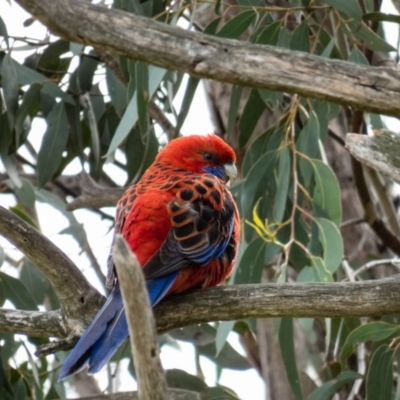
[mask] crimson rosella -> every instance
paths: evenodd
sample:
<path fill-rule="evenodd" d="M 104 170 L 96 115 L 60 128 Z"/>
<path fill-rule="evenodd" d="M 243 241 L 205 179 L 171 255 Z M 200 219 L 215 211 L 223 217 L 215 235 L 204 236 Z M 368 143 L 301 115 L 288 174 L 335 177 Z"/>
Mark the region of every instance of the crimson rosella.
<path fill-rule="evenodd" d="M 198 287 L 203 288 L 220 284 L 231 274 L 236 257 L 239 239 L 239 215 L 232 197 L 225 184 L 236 176 L 235 153 L 222 139 L 214 135 L 194 135 L 174 139 L 159 153 L 154 162 L 144 174 L 138 183 L 130 187 L 118 202 L 116 215 L 115 232 L 121 233 L 138 259 L 144 274 L 151 304 L 155 305 L 167 295 Z M 60 381 L 88 364 L 90 373 L 96 373 L 105 365 L 129 334 L 122 298 L 111 254 L 108 263 L 107 287 L 114 288 L 108 299 L 67 358 L 60 371 Z"/>

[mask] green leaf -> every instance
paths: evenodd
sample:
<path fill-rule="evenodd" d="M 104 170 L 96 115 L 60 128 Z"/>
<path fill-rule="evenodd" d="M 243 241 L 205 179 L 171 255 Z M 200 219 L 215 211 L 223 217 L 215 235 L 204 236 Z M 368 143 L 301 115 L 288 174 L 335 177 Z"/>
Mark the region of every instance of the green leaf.
<path fill-rule="evenodd" d="M 274 208 L 275 222 L 280 223 L 282 221 L 286 207 L 289 186 L 291 173 L 291 153 L 290 148 L 287 146 L 281 150 L 279 156 L 278 174 L 277 183 L 277 191 L 274 204 Z"/>
<path fill-rule="evenodd" d="M 279 331 L 279 342 L 282 358 L 284 364 L 288 379 L 290 385 L 295 398 L 299 400 L 303 398 L 300 382 L 297 369 L 294 345 L 293 318 L 283 317 L 280 322 Z"/>
<path fill-rule="evenodd" d="M 10 50 L 9 42 L 9 38 L 6 26 L 3 19 L 2 19 L 0 15 L 0 36 L 5 38 L 4 39 L 7 47 L 7 50 Z"/>
<path fill-rule="evenodd" d="M 127 89 L 125 85 L 115 75 L 110 69 L 106 67 L 106 79 L 108 90 L 109 96 L 110 94 L 111 101 L 119 117 L 122 117 L 124 111 L 127 105 Z"/>
<path fill-rule="evenodd" d="M 298 26 L 293 33 L 293 34 L 290 40 L 290 49 L 298 51 L 307 52 L 307 54 L 310 50 L 309 29 L 308 22 L 305 18 Z"/>
<path fill-rule="evenodd" d="M 333 280 L 331 275 L 327 268 L 326 264 L 325 264 L 323 259 L 320 257 L 311 256 L 311 261 L 314 268 L 314 277 L 316 282 L 332 282 Z"/>
<path fill-rule="evenodd" d="M 276 46 L 278 42 L 279 38 L 280 31 L 282 26 L 282 20 L 278 20 L 269 25 L 263 29 L 257 37 L 256 42 L 258 44 L 262 44 Z"/>
<path fill-rule="evenodd" d="M 222 19 L 221 17 L 217 17 L 210 22 L 208 24 L 204 29 L 203 32 L 205 34 L 215 35 L 219 25 Z"/>
<path fill-rule="evenodd" d="M 323 57 L 330 58 L 331 56 L 331 54 L 335 46 L 337 38 L 335 33 L 335 35 L 332 36 L 328 44 L 320 55 Z"/>
<path fill-rule="evenodd" d="M 322 218 L 318 218 L 316 222 L 318 226 L 319 230 L 319 237 L 321 244 L 323 248 L 323 257 L 325 265 L 329 272 L 333 274 L 337 269 L 341 263 L 344 255 L 344 247 L 342 237 L 338 228 L 333 222 Z"/>
<path fill-rule="evenodd" d="M 138 112 L 137 105 L 136 92 L 129 102 L 127 107 L 109 146 L 106 156 L 107 156 L 114 152 L 126 137 L 134 126 L 138 119 Z M 164 69 L 152 66 L 149 66 L 149 98 L 151 98 L 161 82 L 164 78 L 167 71 Z"/>
<path fill-rule="evenodd" d="M 356 63 L 362 65 L 370 65 L 369 62 L 365 56 L 357 47 L 353 47 L 353 48 L 348 58 L 348 61 Z"/>
<path fill-rule="evenodd" d="M 61 162 L 63 153 L 66 147 L 69 131 L 68 119 L 67 118 L 63 103 L 61 102 L 55 105 L 49 115 L 47 121 L 48 125 L 42 141 L 38 156 L 37 165 L 39 185 L 42 186 L 49 181 L 57 170 Z"/>
<path fill-rule="evenodd" d="M 32 263 L 29 259 L 25 258 L 22 267 L 20 275 L 20 281 L 24 284 L 35 300 L 35 304 L 43 304 L 46 297 L 50 291 L 53 292 L 53 289 L 48 279 L 36 265 Z"/>
<path fill-rule="evenodd" d="M 201 393 L 201 400 L 239 400 L 239 398 L 231 389 L 227 388 L 218 387 L 214 387 L 212 388 L 205 388 Z"/>
<path fill-rule="evenodd" d="M 208 386 L 201 379 L 182 370 L 176 369 L 166 370 L 166 378 L 168 385 L 168 387 L 173 388 L 187 390 L 196 392 L 200 392 Z"/>
<path fill-rule="evenodd" d="M 354 371 L 344 371 L 339 374 L 337 378 L 327 382 L 312 392 L 308 398 L 308 400 L 329 400 L 337 392 L 345 386 L 345 385 L 363 377 L 362 375 Z"/>
<path fill-rule="evenodd" d="M 383 322 L 372 322 L 360 326 L 351 332 L 347 337 L 342 349 L 340 358 L 343 365 L 346 359 L 354 352 L 356 346 L 360 343 L 364 342 L 368 340 L 374 341 L 380 341 L 386 339 L 395 334 L 398 334 L 400 328 L 398 325 L 394 325 Z"/>
<path fill-rule="evenodd" d="M 375 51 L 386 52 L 396 51 L 397 50 L 374 32 L 364 23 L 361 24 L 353 21 L 351 21 L 347 24 L 350 29 L 353 35 L 358 39 L 364 41 L 365 45 L 371 50 Z"/>
<path fill-rule="evenodd" d="M 135 76 L 136 84 L 137 104 L 139 127 L 143 137 L 147 131 L 147 107 L 149 100 L 149 85 L 148 66 L 146 63 L 137 61 L 136 66 Z"/>
<path fill-rule="evenodd" d="M 72 97 L 67 93 L 62 90 L 58 85 L 53 82 L 47 82 L 42 85 L 41 94 L 46 94 L 54 98 L 55 99 L 61 99 L 65 102 L 71 105 L 75 105 L 75 103 Z"/>
<path fill-rule="evenodd" d="M 224 25 L 222 27 L 215 35 L 219 37 L 230 38 L 235 39 L 239 37 L 243 34 L 253 21 L 255 18 L 257 13 L 253 10 L 247 10 L 240 13 L 231 19 Z"/>
<path fill-rule="evenodd" d="M 373 355 L 370 363 L 366 380 L 366 391 L 367 393 L 366 400 L 392 400 L 393 372 L 393 361 L 394 349 L 389 348 L 388 344 L 383 344 L 377 348 Z"/>
<path fill-rule="evenodd" d="M 95 58 L 93 56 L 92 51 L 89 55 L 85 54 L 81 54 L 80 63 L 77 72 L 77 82 L 81 93 L 82 92 L 89 92 L 92 87 L 93 77 L 96 70 L 100 62 Z"/>
<path fill-rule="evenodd" d="M 0 284 L 6 298 L 11 302 L 12 302 L 17 309 L 26 310 L 37 310 L 37 308 L 35 300 L 29 292 L 25 285 L 21 281 L 2 272 L 0 272 Z"/>
<path fill-rule="evenodd" d="M 181 108 L 179 114 L 177 118 L 177 122 L 175 130 L 175 136 L 178 137 L 185 120 L 190 109 L 191 104 L 200 81 L 199 79 L 191 76 L 189 76 L 184 96 L 182 101 Z"/>
<path fill-rule="evenodd" d="M 240 119 L 239 122 L 239 144 L 240 148 L 243 148 L 249 140 L 256 126 L 259 119 L 265 110 L 266 106 L 261 97 L 257 89 L 252 89 L 249 96 Z"/>
<path fill-rule="evenodd" d="M 12 131 L 14 128 L 16 113 L 18 108 L 19 90 L 18 84 L 17 73 L 14 63 L 9 54 L 6 54 L 3 59 L 1 70 L 1 78 L 3 93 L 7 111 L 7 115 L 10 129 Z"/>
<path fill-rule="evenodd" d="M 239 86 L 233 86 L 232 89 L 230 100 L 229 110 L 228 114 L 227 133 L 228 137 L 232 134 L 236 123 L 237 122 L 238 112 L 239 107 L 243 89 L 243 87 Z"/>
<path fill-rule="evenodd" d="M 216 355 L 218 355 L 222 349 L 226 342 L 230 332 L 231 332 L 235 323 L 235 321 L 220 321 L 217 328 L 215 342 L 216 340 Z"/>
<path fill-rule="evenodd" d="M 362 15 L 362 11 L 360 7 L 358 2 L 355 0 L 324 0 L 324 3 L 331 6 L 344 14 L 349 17 L 352 18 L 357 21 L 361 21 Z"/>
<path fill-rule="evenodd" d="M 372 13 L 367 13 L 362 16 L 362 19 L 366 21 L 382 21 L 391 22 L 395 23 L 400 24 L 400 15 L 381 13 L 383 12 L 370 12 Z"/>
<path fill-rule="evenodd" d="M 340 191 L 340 188 L 336 178 L 330 167 L 319 160 L 311 160 L 314 172 L 315 186 L 313 196 L 313 203 L 321 208 L 333 223 L 334 222 L 339 227 L 341 222 L 342 214 Z"/>
<path fill-rule="evenodd" d="M 249 243 L 242 256 L 237 267 L 234 280 L 234 284 L 239 284 L 260 283 L 262 271 L 265 265 L 264 260 L 264 254 L 266 250 L 266 242 L 262 238 L 258 237 Z"/>

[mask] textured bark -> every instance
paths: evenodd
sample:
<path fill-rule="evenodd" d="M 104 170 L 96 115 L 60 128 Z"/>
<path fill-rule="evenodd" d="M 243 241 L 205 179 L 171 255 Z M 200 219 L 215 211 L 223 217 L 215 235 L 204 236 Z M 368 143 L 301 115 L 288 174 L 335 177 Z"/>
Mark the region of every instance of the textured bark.
<path fill-rule="evenodd" d="M 397 68 L 384 67 L 375 68 L 338 60 L 330 59 L 270 46 L 245 43 L 235 40 L 223 39 L 188 31 L 117 10 L 76 0 L 66 0 L 62 2 L 55 2 L 51 0 L 18 0 L 19 4 L 49 28 L 55 34 L 67 40 L 92 46 L 99 50 L 143 61 L 169 69 L 175 69 L 202 78 L 208 78 L 239 85 L 283 91 L 354 107 L 361 110 L 400 117 L 400 73 Z"/>
<path fill-rule="evenodd" d="M 128 323 L 133 360 L 138 383 L 138 396 L 139 400 L 165 400 L 169 399 L 166 380 L 159 355 L 159 349 L 154 320 L 144 277 L 139 263 L 136 257 L 131 251 L 128 245 L 119 233 L 115 238 L 115 242 L 113 248 L 113 259 L 115 264 L 124 303 L 126 316 Z"/>

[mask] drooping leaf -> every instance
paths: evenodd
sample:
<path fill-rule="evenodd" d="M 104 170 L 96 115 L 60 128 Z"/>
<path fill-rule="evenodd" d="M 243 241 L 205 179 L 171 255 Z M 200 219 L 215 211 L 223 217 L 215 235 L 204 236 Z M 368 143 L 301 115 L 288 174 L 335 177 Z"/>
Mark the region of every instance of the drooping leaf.
<path fill-rule="evenodd" d="M 278 42 L 279 38 L 279 34 L 282 26 L 282 20 L 278 20 L 269 25 L 262 30 L 259 34 L 256 40 L 257 45 L 258 44 L 262 44 L 276 46 Z"/>
<path fill-rule="evenodd" d="M 361 65 L 369 65 L 369 63 L 367 59 L 363 53 L 356 47 L 354 47 L 351 52 L 347 60 Z"/>
<path fill-rule="evenodd" d="M 341 12 L 348 17 L 352 18 L 357 21 L 360 21 L 362 17 L 362 11 L 360 7 L 358 2 L 355 0 L 324 0 L 324 4 L 325 3 L 331 6 Z"/>
<path fill-rule="evenodd" d="M 381 341 L 392 336 L 400 331 L 400 327 L 397 325 L 393 325 L 385 322 L 377 321 L 378 322 L 373 322 L 362 325 L 355 329 L 348 335 L 344 344 L 342 348 L 341 355 L 341 360 L 342 364 L 344 363 L 346 358 L 347 358 L 354 352 L 356 345 L 357 345 L 368 340 L 374 341 Z"/>
<path fill-rule="evenodd" d="M 377 348 L 373 354 L 369 367 L 366 382 L 366 400 L 373 400 L 377 399 L 382 400 L 392 400 L 393 372 L 393 361 L 394 349 L 390 348 L 387 344 L 383 344 Z"/>
<path fill-rule="evenodd" d="M 324 263 L 328 271 L 333 274 L 337 269 L 341 263 L 344 255 L 344 247 L 342 237 L 338 228 L 333 222 L 322 218 L 318 218 L 316 222 L 318 226 L 319 232 L 319 239 L 321 243 L 323 250 L 323 255 Z"/>
<path fill-rule="evenodd" d="M 322 161 L 313 159 L 312 162 L 314 172 L 315 186 L 313 196 L 313 201 L 329 218 L 333 222 L 338 226 L 339 226 L 341 222 L 342 212 L 340 192 L 340 189 L 336 178 L 330 167 L 323 163 Z"/>
<path fill-rule="evenodd" d="M 256 16 L 256 12 L 253 10 L 247 10 L 240 13 L 231 19 L 224 25 L 222 27 L 216 34 L 216 36 L 227 38 L 235 39 L 239 37 L 243 34 L 253 21 Z"/>
<path fill-rule="evenodd" d="M 396 51 L 396 49 L 388 43 L 382 38 L 368 27 L 364 22 L 360 23 L 353 21 L 349 21 L 347 25 L 350 29 L 352 34 L 358 39 L 363 41 L 368 48 L 374 51 L 389 52 Z"/>
<path fill-rule="evenodd" d="M 127 107 L 115 133 L 113 137 L 110 145 L 106 155 L 107 156 L 114 152 L 126 137 L 129 133 L 138 119 L 138 115 L 136 93 L 131 99 Z M 164 69 L 152 66 L 149 66 L 149 98 L 151 98 L 166 74 L 166 70 Z"/>
<path fill-rule="evenodd" d="M 279 155 L 278 173 L 277 190 L 275 199 L 274 208 L 275 222 L 282 222 L 286 206 L 291 173 L 291 159 L 290 150 L 287 146 L 283 149 L 282 149 Z"/>
<path fill-rule="evenodd" d="M 290 49 L 309 53 L 310 49 L 309 30 L 308 22 L 305 18 L 297 27 L 293 33 L 293 34 L 290 41 Z"/>
<path fill-rule="evenodd" d="M 303 398 L 297 367 L 295 354 L 294 343 L 293 321 L 292 318 L 285 317 L 281 319 L 279 329 L 279 342 L 282 358 L 285 368 L 288 380 L 294 396 L 298 400 L 302 400 Z"/>
<path fill-rule="evenodd" d="M 8 300 L 14 304 L 17 309 L 26 310 L 37 310 L 36 302 L 24 284 L 18 279 L 11 276 L 0 271 L 0 282 L 1 288 L 5 296 Z"/>
<path fill-rule="evenodd" d="M 18 92 L 19 90 L 17 73 L 14 62 L 9 54 L 6 54 L 3 59 L 1 69 L 2 85 L 7 114 L 9 125 L 11 132 L 14 128 L 16 114 L 18 107 Z"/>
<path fill-rule="evenodd" d="M 230 100 L 228 116 L 227 131 L 227 136 L 230 137 L 230 136 L 233 132 L 233 130 L 237 121 L 238 115 L 238 111 L 242 94 L 243 88 L 240 86 L 233 86 L 232 89 Z"/>
<path fill-rule="evenodd" d="M 314 274 L 314 280 L 317 282 L 332 282 L 333 280 L 330 271 L 328 270 L 326 265 L 324 261 L 321 257 L 313 256 L 311 258 Z"/>
<path fill-rule="evenodd" d="M 11 49 L 10 48 L 9 42 L 9 38 L 6 25 L 5 26 L 4 20 L 3 20 L 0 15 L 0 36 L 5 38 L 4 39 L 7 47 L 7 50 Z"/>
<path fill-rule="evenodd" d="M 244 147 L 251 137 L 259 119 L 264 111 L 266 106 L 256 89 L 252 89 L 249 97 L 247 101 L 239 121 L 239 145 L 241 148 Z"/>
<path fill-rule="evenodd" d="M 329 381 L 324 384 L 313 391 L 308 398 L 308 400 L 328 400 L 343 387 L 347 384 L 364 377 L 358 373 L 354 371 L 344 371 L 339 374 L 337 378 Z"/>
<path fill-rule="evenodd" d="M 218 325 L 216 332 L 216 350 L 217 354 L 215 355 L 218 355 L 222 349 L 235 323 L 235 321 L 220 321 Z"/>
<path fill-rule="evenodd" d="M 168 385 L 168 387 L 173 388 L 193 391 L 200 392 L 208 386 L 201 379 L 182 370 L 176 369 L 171 369 L 166 371 L 166 378 Z"/>
<path fill-rule="evenodd" d="M 186 118 L 188 113 L 198 86 L 200 80 L 197 78 L 189 76 L 184 96 L 182 102 L 180 111 L 178 115 L 177 120 L 175 131 L 175 136 L 178 136 Z"/>
<path fill-rule="evenodd" d="M 67 118 L 63 103 L 61 102 L 55 105 L 49 115 L 47 121 L 48 125 L 45 134 L 44 134 L 40 150 L 38 154 L 37 166 L 39 179 L 39 185 L 42 186 L 49 181 L 57 170 L 61 162 L 62 156 L 66 146 L 69 130 Z"/>
<path fill-rule="evenodd" d="M 110 69 L 106 67 L 106 79 L 108 91 L 113 105 L 119 117 L 122 117 L 124 111 L 127 105 L 127 89 L 125 85 L 115 75 Z"/>
<path fill-rule="evenodd" d="M 137 62 L 136 65 L 135 78 L 136 76 L 136 88 L 137 102 L 138 118 L 139 126 L 141 131 L 142 137 L 146 134 L 147 130 L 147 107 L 149 100 L 149 87 L 148 64 L 141 62 Z"/>

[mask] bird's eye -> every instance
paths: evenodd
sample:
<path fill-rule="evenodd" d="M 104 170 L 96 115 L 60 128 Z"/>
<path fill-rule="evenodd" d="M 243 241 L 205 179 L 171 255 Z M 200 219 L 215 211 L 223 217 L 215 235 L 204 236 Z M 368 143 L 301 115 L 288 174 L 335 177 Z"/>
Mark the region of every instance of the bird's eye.
<path fill-rule="evenodd" d="M 215 156 L 211 153 L 206 152 L 206 153 L 203 154 L 203 158 L 208 161 L 213 161 L 214 157 Z"/>

